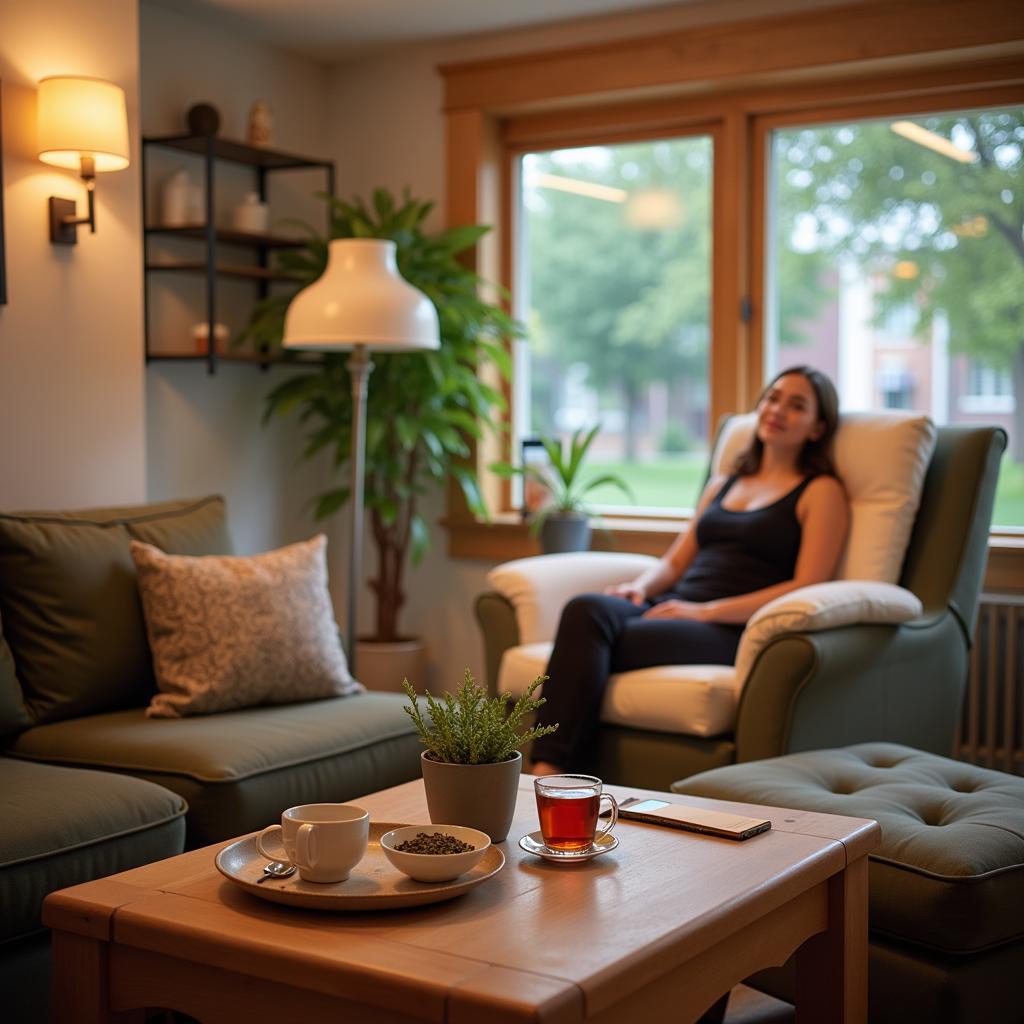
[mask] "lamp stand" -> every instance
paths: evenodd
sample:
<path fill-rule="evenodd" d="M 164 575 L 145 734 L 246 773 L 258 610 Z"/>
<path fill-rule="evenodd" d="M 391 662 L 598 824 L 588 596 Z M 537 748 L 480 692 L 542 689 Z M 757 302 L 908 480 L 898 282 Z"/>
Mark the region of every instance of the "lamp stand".
<path fill-rule="evenodd" d="M 355 345 L 345 367 L 350 372 L 353 409 L 351 460 L 351 497 L 352 501 L 347 616 L 348 663 L 351 674 L 356 676 L 357 623 L 357 608 L 361 578 L 365 456 L 366 408 L 368 381 L 373 365 L 365 345 Z"/>

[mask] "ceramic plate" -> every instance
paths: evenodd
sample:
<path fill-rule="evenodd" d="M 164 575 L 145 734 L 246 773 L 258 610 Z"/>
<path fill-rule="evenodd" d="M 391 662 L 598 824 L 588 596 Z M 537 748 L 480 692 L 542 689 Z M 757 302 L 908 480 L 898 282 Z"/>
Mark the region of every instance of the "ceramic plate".
<path fill-rule="evenodd" d="M 570 852 L 551 849 L 544 844 L 542 832 L 537 831 L 521 837 L 518 845 L 527 852 L 551 861 L 564 862 L 572 862 L 588 860 L 614 849 L 619 845 L 618 839 L 613 835 L 598 836 L 588 849 Z"/>
<path fill-rule="evenodd" d="M 313 909 L 340 911 L 396 909 L 443 901 L 462 895 L 498 872 L 505 863 L 504 853 L 491 845 L 474 868 L 454 880 L 438 883 L 425 883 L 412 880 L 390 865 L 380 845 L 380 836 L 393 829 L 405 827 L 405 823 L 381 823 L 370 823 L 367 853 L 345 881 L 336 883 L 313 883 L 302 880 L 297 873 L 285 879 L 271 879 L 259 884 L 267 859 L 257 851 L 255 834 L 223 848 L 216 857 L 216 867 L 226 878 L 256 896 L 269 901 Z M 426 832 L 435 826 L 422 825 Z"/>

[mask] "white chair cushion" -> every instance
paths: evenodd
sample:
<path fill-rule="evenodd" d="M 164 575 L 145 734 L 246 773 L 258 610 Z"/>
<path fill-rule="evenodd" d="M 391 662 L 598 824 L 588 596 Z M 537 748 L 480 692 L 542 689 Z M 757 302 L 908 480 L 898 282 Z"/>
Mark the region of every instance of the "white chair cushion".
<path fill-rule="evenodd" d="M 647 730 L 707 737 L 729 732 L 734 728 L 739 692 L 736 670 L 732 666 L 712 665 L 680 665 L 655 667 L 616 674 L 610 678 L 602 706 L 601 718 L 603 722 Z M 498 690 L 518 697 L 538 675 L 544 674 L 552 646 L 551 642 L 536 642 L 507 649 L 503 657 L 499 672 Z"/>
<path fill-rule="evenodd" d="M 497 566 L 488 573 L 487 579 L 491 586 L 511 603 L 514 608 L 521 644 L 529 644 L 554 638 L 562 608 L 573 596 L 588 592 L 599 592 L 609 585 L 631 580 L 658 560 L 646 555 L 602 552 L 581 552 L 538 556 L 510 561 Z"/>
<path fill-rule="evenodd" d="M 834 463 L 850 500 L 851 522 L 847 545 L 836 576 L 840 579 L 874 580 L 893 583 L 898 580 L 936 438 L 936 430 L 928 416 L 897 411 L 842 413 L 834 444 Z M 722 431 L 712 459 L 713 473 L 728 474 L 753 432 L 756 417 L 753 413 L 731 418 Z"/>
<path fill-rule="evenodd" d="M 920 616 L 923 611 L 922 603 L 912 592 L 893 584 L 862 580 L 847 580 L 821 583 L 801 588 L 767 603 L 751 617 L 742 635 L 736 659 L 736 676 L 742 688 L 760 652 L 775 637 L 785 633 L 815 631 L 857 624 L 899 624 Z"/>

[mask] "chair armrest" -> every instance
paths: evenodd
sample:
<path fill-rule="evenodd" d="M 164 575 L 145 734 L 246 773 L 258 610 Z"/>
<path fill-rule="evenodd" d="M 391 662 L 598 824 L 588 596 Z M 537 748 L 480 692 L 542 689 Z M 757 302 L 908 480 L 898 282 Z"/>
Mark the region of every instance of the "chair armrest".
<path fill-rule="evenodd" d="M 510 602 L 515 612 L 520 644 L 553 640 L 561 611 L 570 599 L 580 593 L 602 590 L 609 585 L 630 580 L 658 561 L 650 556 L 604 552 L 583 552 L 538 556 L 515 560 L 498 565 L 488 573 L 488 581 L 495 590 Z"/>
<path fill-rule="evenodd" d="M 519 644 L 519 632 L 513 607 L 509 601 L 496 592 L 488 591 L 478 595 L 474 605 L 477 621 L 480 627 L 484 648 L 488 696 L 496 696 L 499 672 L 502 658 L 506 650 Z"/>
<path fill-rule="evenodd" d="M 913 620 L 900 625 L 860 625 L 777 636 L 760 651 L 741 694 L 736 727 L 737 761 L 755 760 L 803 750 L 836 747 L 876 740 L 900 743 L 950 757 L 967 673 L 968 651 L 955 616 L 948 613 Z"/>
<path fill-rule="evenodd" d="M 864 580 L 844 580 L 815 584 L 797 589 L 764 605 L 749 620 L 742 636 L 736 659 L 737 678 L 741 684 L 746 680 L 760 652 L 775 638 L 788 633 L 815 632 L 826 629 L 865 624 L 899 624 L 920 617 L 923 611 L 922 603 L 913 592 L 893 584 Z"/>

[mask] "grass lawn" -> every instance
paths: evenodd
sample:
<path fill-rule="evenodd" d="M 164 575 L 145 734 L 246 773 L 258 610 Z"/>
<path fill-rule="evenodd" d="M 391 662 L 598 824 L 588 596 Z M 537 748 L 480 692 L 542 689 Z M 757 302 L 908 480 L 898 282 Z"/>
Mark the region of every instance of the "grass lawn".
<path fill-rule="evenodd" d="M 706 456 L 702 454 L 664 456 L 638 463 L 593 461 L 594 472 L 618 474 L 628 483 L 634 493 L 636 505 L 666 508 L 692 508 L 696 503 L 706 470 Z M 1015 463 L 1005 456 L 1001 468 L 992 523 L 998 526 L 1024 527 L 1024 464 Z M 595 505 L 623 505 L 623 496 L 615 488 L 601 487 L 587 497 Z"/>

